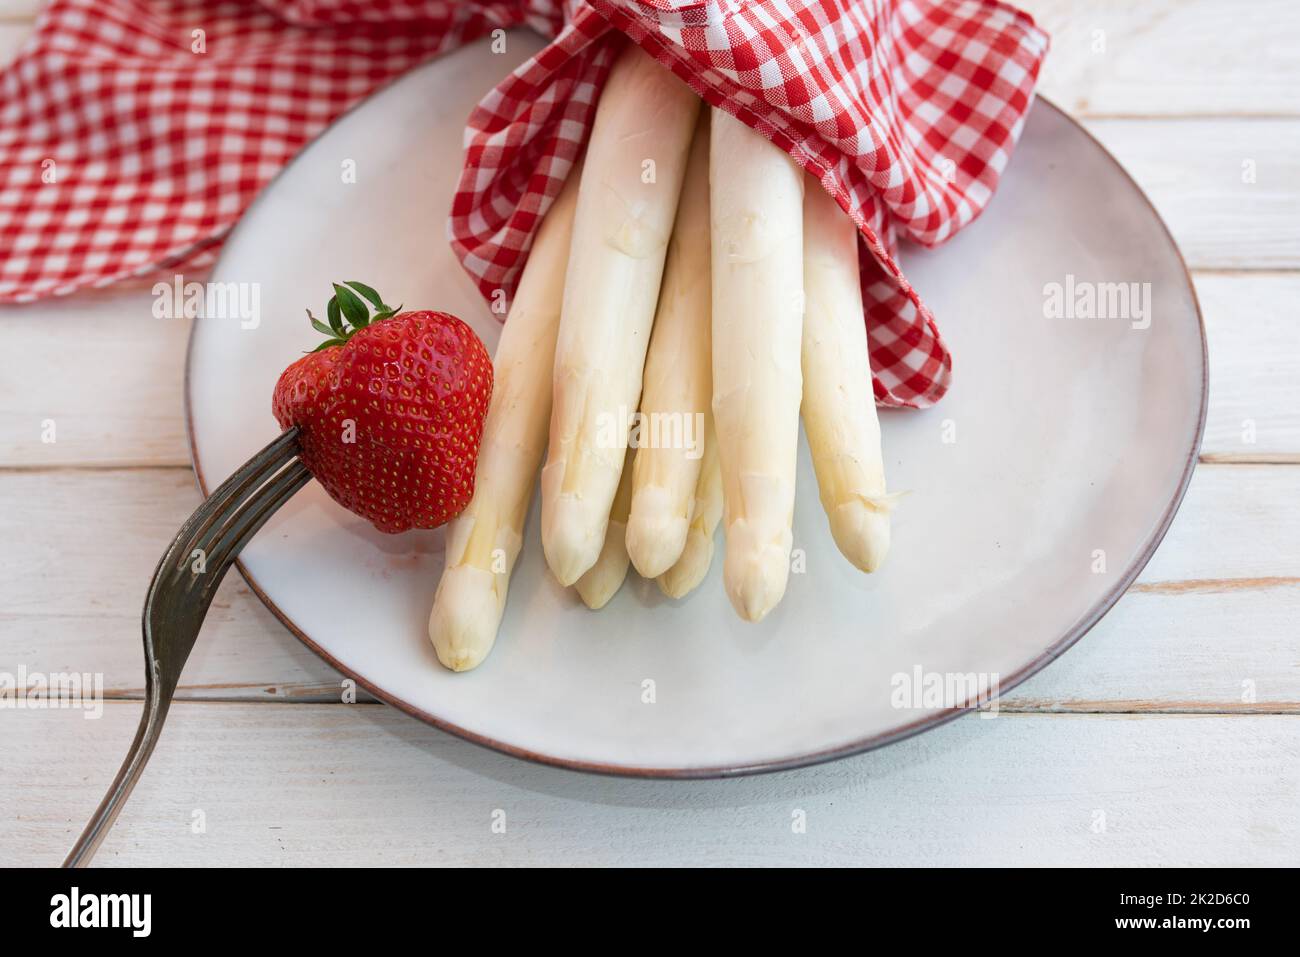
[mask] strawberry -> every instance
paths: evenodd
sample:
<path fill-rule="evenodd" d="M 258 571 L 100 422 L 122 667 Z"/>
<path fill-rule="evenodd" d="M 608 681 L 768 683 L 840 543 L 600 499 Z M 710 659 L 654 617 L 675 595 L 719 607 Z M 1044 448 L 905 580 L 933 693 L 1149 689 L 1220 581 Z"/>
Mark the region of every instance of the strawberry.
<path fill-rule="evenodd" d="M 301 459 L 332 498 L 385 533 L 440 526 L 460 512 L 472 498 L 478 449 L 493 382 L 493 368 L 487 350 L 470 327 L 451 314 L 429 311 L 400 312 L 388 306 L 372 288 L 359 282 L 334 285 L 335 295 L 327 305 L 328 326 L 307 312 L 313 328 L 329 337 L 313 351 L 287 366 L 273 392 L 273 413 L 282 428 L 300 427 Z"/>

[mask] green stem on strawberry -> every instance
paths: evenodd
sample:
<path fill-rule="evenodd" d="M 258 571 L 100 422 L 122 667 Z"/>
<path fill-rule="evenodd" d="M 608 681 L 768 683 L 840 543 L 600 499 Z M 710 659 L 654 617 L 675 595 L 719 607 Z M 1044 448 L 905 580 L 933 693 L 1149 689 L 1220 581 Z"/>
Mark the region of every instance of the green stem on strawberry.
<path fill-rule="evenodd" d="M 335 294 L 328 302 L 326 312 L 328 324 L 319 322 L 308 308 L 307 315 L 313 328 L 328 338 L 310 351 L 318 352 L 331 347 L 345 344 L 354 333 L 370 325 L 390 318 L 401 310 L 403 306 L 389 307 L 373 287 L 357 281 L 348 281 L 342 284 L 332 283 Z"/>

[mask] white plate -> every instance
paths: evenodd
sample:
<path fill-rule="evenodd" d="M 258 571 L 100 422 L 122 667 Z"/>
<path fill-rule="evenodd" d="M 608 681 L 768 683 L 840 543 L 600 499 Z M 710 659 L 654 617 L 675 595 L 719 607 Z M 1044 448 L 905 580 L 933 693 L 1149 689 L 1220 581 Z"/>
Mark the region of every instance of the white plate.
<path fill-rule="evenodd" d="M 937 409 L 883 415 L 890 488 L 910 491 L 895 514 L 892 554 L 881 573 L 863 576 L 837 554 L 818 502 L 806 448 L 801 450 L 794 542 L 806 555 L 806 572 L 792 575 L 784 602 L 759 626 L 739 622 L 722 591 L 719 560 L 698 592 L 675 604 L 634 575 L 604 611 L 589 612 L 547 575 L 533 514 L 496 648 L 483 667 L 459 676 L 441 669 L 426 638 L 426 617 L 442 563 L 442 532 L 384 536 L 332 503 L 315 483 L 297 495 L 246 548 L 242 568 L 252 588 L 307 645 L 381 698 L 447 730 L 513 754 L 568 766 L 622 773 L 699 776 L 794 766 L 874 747 L 952 717 L 964 700 L 898 708 L 898 675 L 996 674 L 1003 692 L 1056 657 L 1099 619 L 1149 560 L 1183 496 L 1199 446 L 1206 399 L 1205 343 L 1194 293 L 1175 244 L 1143 195 L 1102 148 L 1056 108 L 1040 100 L 988 213 L 939 251 L 904 250 L 904 268 L 933 309 L 955 358 L 954 386 Z M 331 280 L 362 279 L 396 303 L 454 311 L 494 349 L 499 328 L 447 248 L 444 222 L 460 167 L 461 128 L 471 107 L 504 73 L 539 48 L 540 40 L 520 32 L 501 56 L 479 43 L 434 61 L 383 90 L 332 126 L 265 190 L 227 242 L 213 280 L 260 283 L 262 319 L 255 330 L 228 319 L 201 319 L 190 343 L 188 394 L 194 464 L 206 492 L 277 434 L 269 399 L 280 370 L 315 342 L 303 308 L 323 309 Z M 1078 280 L 1150 282 L 1154 319 L 1144 331 L 1126 319 L 1045 319 L 1044 285 Z M 347 161 L 355 162 L 356 183 L 342 182 Z"/>

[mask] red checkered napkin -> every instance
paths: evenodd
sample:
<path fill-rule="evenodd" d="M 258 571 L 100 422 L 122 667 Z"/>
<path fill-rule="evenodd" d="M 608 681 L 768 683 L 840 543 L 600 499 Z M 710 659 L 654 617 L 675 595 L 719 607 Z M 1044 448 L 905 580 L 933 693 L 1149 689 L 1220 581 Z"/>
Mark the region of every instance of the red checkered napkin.
<path fill-rule="evenodd" d="M 468 1 L 407 0 L 202 3 L 197 0 L 54 0 L 16 62 L 0 75 L 0 301 L 20 301 L 208 263 L 229 227 L 272 174 L 336 114 L 411 65 L 496 28 L 529 25 L 555 41 L 493 90 L 468 119 L 466 164 L 449 223 L 451 243 L 485 295 L 513 289 L 537 223 L 557 193 L 589 130 L 601 86 L 625 33 L 710 102 L 734 114 L 785 150 L 831 192 L 859 226 L 863 237 L 862 273 L 876 395 L 881 404 L 917 407 L 933 404 L 947 388 L 952 364 L 928 310 L 897 267 L 892 252 L 899 236 L 930 245 L 944 240 L 984 209 L 1023 125 L 1047 39 L 1026 15 L 992 0 L 938 3 L 927 0 L 569 0 Z"/>
<path fill-rule="evenodd" d="M 952 363 L 931 315 L 898 267 L 893 254 L 899 235 L 930 246 L 943 241 L 983 211 L 1022 128 L 1048 38 L 1028 16 L 1005 4 L 987 2 L 938 3 L 902 0 L 773 0 L 690 2 L 675 0 L 591 0 L 574 5 L 573 15 L 553 44 L 502 82 L 468 119 L 466 165 L 449 224 L 451 243 L 485 295 L 514 286 L 536 225 L 566 177 L 593 120 L 598 94 L 617 50 L 615 26 L 690 85 L 706 101 L 735 115 L 786 151 L 827 189 L 856 222 L 863 238 L 862 277 L 876 398 L 883 405 L 921 407 L 935 403 L 948 388 Z"/>
<path fill-rule="evenodd" d="M 558 4 L 509 2 L 340 2 L 313 0 L 261 4 L 252 0 L 49 0 L 31 38 L 0 76 L 0 302 L 26 301 L 163 273 L 198 271 L 210 264 L 223 238 L 255 195 L 300 148 L 345 109 L 420 61 L 501 27 L 525 23 L 551 34 L 563 25 Z"/>

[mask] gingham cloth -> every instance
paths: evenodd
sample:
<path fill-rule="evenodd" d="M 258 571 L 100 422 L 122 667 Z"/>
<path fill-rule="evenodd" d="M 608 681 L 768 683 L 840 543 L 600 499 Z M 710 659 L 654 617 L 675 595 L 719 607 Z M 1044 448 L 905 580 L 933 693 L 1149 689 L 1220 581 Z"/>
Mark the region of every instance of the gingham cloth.
<path fill-rule="evenodd" d="M 898 269 L 893 253 L 900 236 L 933 246 L 969 222 L 986 206 L 1022 127 L 1048 40 L 1027 15 L 993 0 L 707 0 L 370 0 L 225 0 L 51 0 L 33 36 L 0 76 L 0 301 L 24 301 L 209 265 L 220 242 L 254 195 L 297 150 L 341 111 L 416 63 L 500 28 L 525 25 L 555 39 L 490 92 L 467 120 L 465 166 L 447 227 L 451 244 L 485 296 L 512 293 L 535 229 L 586 140 L 599 92 L 626 34 L 711 103 L 727 110 L 785 150 L 832 194 L 860 227 L 863 286 L 876 398 L 883 405 L 922 407 L 937 401 L 948 387 L 952 363 L 929 311 Z"/>

